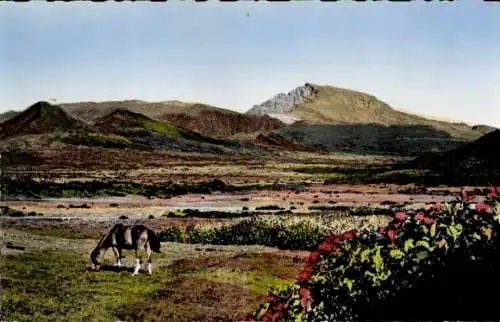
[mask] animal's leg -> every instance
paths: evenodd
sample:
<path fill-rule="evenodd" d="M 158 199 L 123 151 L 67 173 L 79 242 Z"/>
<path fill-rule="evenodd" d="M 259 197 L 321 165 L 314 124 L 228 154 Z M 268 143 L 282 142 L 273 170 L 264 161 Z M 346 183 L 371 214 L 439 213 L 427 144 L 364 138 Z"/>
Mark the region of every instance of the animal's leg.
<path fill-rule="evenodd" d="M 137 275 L 140 269 L 140 259 L 138 255 L 138 251 L 136 248 L 135 252 L 136 262 L 135 269 L 132 275 L 134 276 Z"/>
<path fill-rule="evenodd" d="M 147 267 L 149 276 L 150 275 L 152 275 L 152 251 L 149 242 L 146 245 L 146 251 L 148 262 Z"/>
<path fill-rule="evenodd" d="M 114 253 L 116 258 L 116 261 L 115 266 L 121 267 L 122 266 L 121 259 L 121 249 L 120 249 L 116 247 L 112 247 Z"/>

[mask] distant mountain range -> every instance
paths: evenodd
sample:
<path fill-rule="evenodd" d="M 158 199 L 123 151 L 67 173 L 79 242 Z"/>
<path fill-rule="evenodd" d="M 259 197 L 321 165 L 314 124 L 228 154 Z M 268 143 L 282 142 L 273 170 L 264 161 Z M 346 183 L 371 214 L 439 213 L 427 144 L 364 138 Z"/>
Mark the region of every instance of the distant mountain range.
<path fill-rule="evenodd" d="M 485 125 L 470 126 L 463 123 L 455 123 L 433 120 L 399 111 L 371 95 L 350 90 L 307 83 L 286 94 L 279 94 L 264 103 L 254 106 L 245 114 L 204 104 L 173 101 L 147 102 L 136 100 L 121 101 L 68 103 L 57 106 L 44 102 L 38 102 L 22 112 L 8 112 L 0 115 L 0 141 L 36 135 L 48 135 L 51 139 L 65 144 L 98 146 L 108 148 L 156 149 L 210 153 L 230 153 L 243 150 L 340 151 L 364 154 L 383 154 L 417 156 L 432 152 L 439 153 L 452 150 L 479 138 L 495 129 Z"/>

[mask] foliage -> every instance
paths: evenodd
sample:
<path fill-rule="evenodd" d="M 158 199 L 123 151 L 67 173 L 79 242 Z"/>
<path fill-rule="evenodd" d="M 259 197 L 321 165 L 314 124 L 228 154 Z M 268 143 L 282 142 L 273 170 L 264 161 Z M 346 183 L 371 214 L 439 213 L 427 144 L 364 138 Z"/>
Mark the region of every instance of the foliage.
<path fill-rule="evenodd" d="M 352 230 L 337 236 L 333 235 L 324 238 L 317 248 L 306 257 L 306 264 L 297 276 L 296 284 L 282 290 L 271 290 L 258 311 L 246 320 L 277 321 L 295 321 L 400 320 L 461 319 L 470 320 L 499 318 L 495 296 L 489 294 L 500 286 L 500 277 L 498 273 L 500 266 L 499 230 L 500 226 L 500 188 L 490 187 L 487 199 L 478 203 L 471 203 L 475 196 L 462 190 L 457 201 L 443 206 L 419 210 L 411 213 L 397 212 L 391 222 L 377 231 L 362 230 L 358 231 Z"/>
<path fill-rule="evenodd" d="M 385 219 L 378 216 L 350 218 L 346 216 L 343 217 L 339 215 L 334 218 L 330 215 L 321 216 L 317 215 L 305 216 L 269 216 L 261 215 L 237 220 L 236 224 L 208 228 L 191 225 L 186 228 L 172 227 L 166 229 L 158 234 L 161 241 L 226 245 L 255 245 L 255 244 L 286 249 L 313 250 L 325 235 L 344 230 L 348 227 L 355 227 L 361 223 L 369 227 L 376 227 L 376 223 L 380 223 Z"/>

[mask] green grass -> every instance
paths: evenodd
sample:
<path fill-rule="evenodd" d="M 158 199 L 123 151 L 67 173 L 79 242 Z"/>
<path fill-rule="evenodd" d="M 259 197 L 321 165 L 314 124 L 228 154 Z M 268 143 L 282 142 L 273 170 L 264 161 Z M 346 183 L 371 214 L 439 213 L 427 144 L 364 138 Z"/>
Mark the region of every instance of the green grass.
<path fill-rule="evenodd" d="M 115 321 L 119 319 L 129 321 L 133 320 L 184 321 L 202 320 L 207 316 L 217 317 L 250 313 L 266 294 L 269 285 L 280 286 L 288 284 L 299 271 L 301 264 L 293 263 L 292 258 L 265 254 L 249 254 L 232 257 L 210 256 L 191 259 L 181 261 L 168 268 L 156 266 L 151 277 L 145 274 L 132 277 L 130 272 L 112 272 L 108 271 L 90 272 L 86 270 L 87 262 L 86 258 L 74 252 L 68 251 L 40 251 L 4 256 L 0 259 L 2 292 L 1 296 L 3 312 L 6 316 L 7 321 Z M 246 301 L 240 302 L 239 297 L 244 297 Z M 208 297 L 202 294 L 213 294 Z"/>
<path fill-rule="evenodd" d="M 181 137 L 184 135 L 183 134 L 179 128 L 170 124 L 158 122 L 151 120 L 147 120 L 142 123 L 142 126 L 146 129 L 159 133 L 168 135 L 176 137 Z"/>
<path fill-rule="evenodd" d="M 97 273 L 86 271 L 87 262 L 83 257 L 75 253 L 66 251 L 53 252 L 44 251 L 40 252 L 5 256 L 0 261 L 2 269 L 1 283 L 3 290 L 1 297 L 4 313 L 9 321 L 116 321 L 117 310 L 127 304 L 144 300 L 154 295 L 169 281 L 174 280 L 169 270 L 156 269 L 153 276 L 140 275 L 133 278 L 129 272 L 120 273 L 103 271 Z"/>
<path fill-rule="evenodd" d="M 224 144 L 227 143 L 223 140 L 214 139 L 209 137 L 206 137 L 198 133 L 189 131 L 173 125 L 166 123 L 159 122 L 152 120 L 142 121 L 142 127 L 151 131 L 166 135 L 170 137 L 182 139 L 199 143 Z"/>
<path fill-rule="evenodd" d="M 221 267 L 199 271 L 192 275 L 219 283 L 226 283 L 248 289 L 252 292 L 262 296 L 266 296 L 269 288 L 267 285 L 271 285 L 277 287 L 284 287 L 294 282 L 294 278 L 284 279 L 279 278 L 274 275 L 269 273 L 264 270 L 260 271 L 255 271 L 245 272 L 240 269 L 233 269 Z"/>

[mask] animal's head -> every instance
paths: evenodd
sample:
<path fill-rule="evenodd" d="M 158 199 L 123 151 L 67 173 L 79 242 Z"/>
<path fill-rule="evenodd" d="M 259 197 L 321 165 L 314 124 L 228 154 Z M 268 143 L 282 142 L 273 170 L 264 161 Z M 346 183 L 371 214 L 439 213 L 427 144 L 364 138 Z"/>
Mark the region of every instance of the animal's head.
<path fill-rule="evenodd" d="M 100 258 L 101 253 L 99 248 L 95 248 L 91 253 L 90 258 L 90 269 L 96 271 L 98 271 L 99 270 L 101 265 L 99 260 Z"/>

